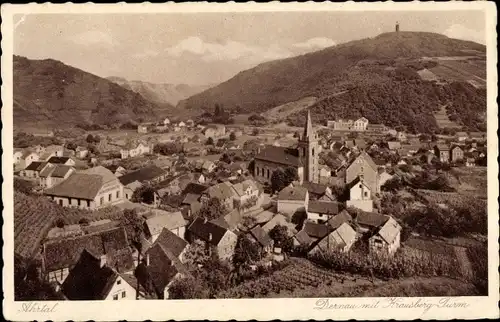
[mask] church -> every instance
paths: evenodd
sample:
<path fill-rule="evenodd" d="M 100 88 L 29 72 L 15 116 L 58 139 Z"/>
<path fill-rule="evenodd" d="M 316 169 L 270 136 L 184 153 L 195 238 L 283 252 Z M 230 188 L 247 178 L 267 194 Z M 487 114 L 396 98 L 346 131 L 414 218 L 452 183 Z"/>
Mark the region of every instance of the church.
<path fill-rule="evenodd" d="M 270 146 L 264 148 L 256 155 L 254 163 L 254 177 L 260 181 L 270 181 L 273 171 L 279 168 L 285 169 L 289 167 L 297 169 L 300 183 L 307 182 L 319 183 L 318 156 L 318 138 L 313 128 L 310 113 L 308 110 L 306 123 L 301 137 L 299 138 L 297 147 L 293 148 Z"/>

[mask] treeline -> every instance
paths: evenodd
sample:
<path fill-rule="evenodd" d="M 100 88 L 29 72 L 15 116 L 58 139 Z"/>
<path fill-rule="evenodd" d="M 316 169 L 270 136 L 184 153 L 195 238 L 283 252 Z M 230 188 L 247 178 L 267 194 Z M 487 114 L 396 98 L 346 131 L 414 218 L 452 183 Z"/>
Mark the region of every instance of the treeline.
<path fill-rule="evenodd" d="M 486 91 L 482 89 L 477 89 L 470 84 L 455 82 L 448 85 L 438 85 L 434 83 L 420 80 L 415 77 L 416 72 L 409 68 L 401 68 L 394 71 L 395 76 L 389 81 L 362 86 L 358 86 L 340 95 L 328 97 L 319 101 L 311 107 L 312 114 L 316 121 L 332 120 L 342 118 L 357 118 L 364 115 L 371 123 L 382 123 L 390 127 L 404 126 L 410 133 L 434 133 L 440 130 L 433 114 L 443 105 L 448 104 L 448 111 L 458 123 L 472 130 L 484 130 L 484 114 L 486 110 Z M 289 124 L 297 126 L 304 123 L 305 112 L 290 115 L 287 120 Z"/>

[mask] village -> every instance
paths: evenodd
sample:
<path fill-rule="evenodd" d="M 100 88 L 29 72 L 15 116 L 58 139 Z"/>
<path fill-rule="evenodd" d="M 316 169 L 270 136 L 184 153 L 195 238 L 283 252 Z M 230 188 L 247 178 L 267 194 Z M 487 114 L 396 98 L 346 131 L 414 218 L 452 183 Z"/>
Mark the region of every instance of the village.
<path fill-rule="evenodd" d="M 467 256 L 448 258 L 450 252 L 464 255 L 468 248 L 425 237 L 428 228 L 405 217 L 409 213 L 424 217 L 425 209 L 435 204 L 444 211 L 451 211 L 447 201 L 428 201 L 459 194 L 451 182 L 460 172 L 465 178 L 486 176 L 486 133 L 457 132 L 448 136 L 413 135 L 378 124 L 372 124 L 365 118 L 328 121 L 323 125 L 313 124 L 309 111 L 304 127 L 277 132 L 258 127 L 216 124 L 198 125 L 192 120 L 164 121 L 140 125 L 124 134 L 85 133 L 60 145 L 36 146 L 14 149 L 15 190 L 30 196 L 36 204 L 56 203 L 59 215 L 47 216 L 35 232 L 27 229 L 16 231 L 17 254 L 34 260 L 39 279 L 64 300 L 101 300 L 236 297 L 244 296 L 263 297 L 272 292 L 292 291 L 306 286 L 331 285 L 332 281 L 344 284 L 345 276 L 339 277 L 345 269 L 337 261 L 359 261 L 360 254 L 373 264 L 373 257 L 382 261 L 380 272 L 362 263 L 355 271 L 372 281 L 385 277 L 395 263 L 402 263 L 404 275 L 410 256 L 422 271 L 438 264 L 441 274 L 471 278 L 473 264 Z M 284 273 L 311 267 L 312 262 L 325 279 L 309 278 Z M 269 278 L 275 275 L 287 280 L 279 283 L 273 280 L 268 289 L 257 292 L 255 286 L 261 278 Z M 469 185 L 469 193 L 482 200 L 486 199 L 485 187 Z M 200 290 L 196 285 L 199 278 L 209 285 Z M 441 235 L 458 236 L 443 226 Z M 65 219 L 64 211 L 70 211 L 75 220 Z M 455 205 L 454 212 L 465 206 Z M 468 232 L 478 233 L 475 226 Z M 461 188 L 468 185 L 460 181 Z"/>

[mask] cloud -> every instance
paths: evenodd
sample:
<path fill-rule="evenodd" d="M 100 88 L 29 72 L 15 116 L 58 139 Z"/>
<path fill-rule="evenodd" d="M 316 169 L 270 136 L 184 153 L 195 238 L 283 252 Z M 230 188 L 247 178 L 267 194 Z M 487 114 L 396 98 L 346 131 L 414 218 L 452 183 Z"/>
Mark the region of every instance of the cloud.
<path fill-rule="evenodd" d="M 132 57 L 137 58 L 149 58 L 158 56 L 160 53 L 157 51 L 152 50 L 148 49 L 145 50 L 145 51 L 137 53 L 132 55 Z"/>
<path fill-rule="evenodd" d="M 186 53 L 193 54 L 201 57 L 203 60 L 208 62 L 215 61 L 236 60 L 243 59 L 254 62 L 259 62 L 289 57 L 294 54 L 289 50 L 280 46 L 274 45 L 266 47 L 256 46 L 252 46 L 239 42 L 229 40 L 222 44 L 206 42 L 198 37 L 190 37 L 181 41 L 175 45 L 165 50 L 170 56 L 179 57 Z"/>
<path fill-rule="evenodd" d="M 111 46 L 116 45 L 116 40 L 114 40 L 110 33 L 108 33 L 101 31 L 93 30 L 95 31 L 87 31 L 76 35 L 71 37 L 71 41 L 79 45 L 88 46 L 94 45 L 98 45 Z"/>
<path fill-rule="evenodd" d="M 328 47 L 334 46 L 336 43 L 332 39 L 324 37 L 316 37 L 308 40 L 304 42 L 293 44 L 293 48 L 294 47 L 309 51 L 321 49 Z"/>
<path fill-rule="evenodd" d="M 454 24 L 444 31 L 444 35 L 450 38 L 454 38 L 458 39 L 474 41 L 485 45 L 485 34 L 483 31 L 479 31 L 472 29 L 470 29 L 460 24 Z"/>

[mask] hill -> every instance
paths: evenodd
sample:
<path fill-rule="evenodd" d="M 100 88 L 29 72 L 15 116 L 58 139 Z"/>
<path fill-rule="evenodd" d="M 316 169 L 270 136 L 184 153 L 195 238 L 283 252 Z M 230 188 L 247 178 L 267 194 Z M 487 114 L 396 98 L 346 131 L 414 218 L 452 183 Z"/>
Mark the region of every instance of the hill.
<path fill-rule="evenodd" d="M 51 59 L 39 60 L 31 60 L 24 57 L 14 56 L 13 62 L 14 126 L 19 128 L 30 126 L 41 127 L 65 127 L 86 124 L 93 124 L 114 126 L 131 121 L 139 122 L 149 120 L 154 120 L 161 116 L 172 107 L 167 104 L 162 105 L 149 101 L 139 94 L 100 77 Z"/>
<path fill-rule="evenodd" d="M 125 88 L 141 94 L 145 98 L 153 102 L 164 104 L 165 103 L 176 105 L 179 101 L 201 92 L 209 88 L 212 85 L 196 85 L 180 84 L 154 83 L 139 81 L 130 81 L 120 77 L 108 77 L 107 79 Z"/>
<path fill-rule="evenodd" d="M 486 110 L 485 91 L 477 77 L 474 84 L 468 80 L 485 74 L 485 65 L 480 62 L 485 60 L 485 46 L 472 42 L 448 38 L 440 34 L 419 32 L 384 33 L 376 37 L 353 41 L 296 57 L 268 62 L 251 69 L 241 72 L 231 79 L 181 102 L 177 105 L 193 112 L 193 114 L 212 109 L 216 103 L 224 106 L 226 110 L 250 110 L 261 113 L 280 105 L 307 97 L 319 97 L 318 101 L 312 108 L 316 118 L 323 121 L 338 113 L 340 105 L 347 111 L 347 106 L 355 93 L 370 98 L 367 102 L 357 102 L 355 113 L 363 114 L 372 122 L 386 122 L 390 125 L 410 126 L 413 120 L 412 116 L 420 113 L 419 108 L 415 107 L 405 117 L 392 120 L 386 115 L 379 114 L 385 109 L 382 105 L 394 100 L 393 104 L 398 104 L 397 109 L 405 109 L 405 104 L 421 101 L 421 95 L 428 97 L 428 103 L 448 103 L 447 93 L 456 93 L 462 89 L 460 107 L 450 105 L 450 112 L 457 114 L 456 118 L 465 122 L 471 111 L 477 110 L 479 103 L 481 112 Z M 425 109 L 424 118 L 433 120 L 430 125 L 418 125 L 430 129 L 437 129 L 432 113 L 440 107 L 432 105 Z M 450 60 L 463 60 L 464 64 L 455 64 L 453 75 L 450 69 L 433 69 Z M 440 81 L 423 80 L 417 72 L 426 69 L 432 71 Z M 382 100 L 372 100 L 371 95 L 385 98 Z M 330 98 L 334 93 L 347 92 Z M 409 91 L 401 92 L 405 87 L 411 87 Z M 477 122 L 472 122 L 474 127 L 478 127 Z M 400 95 L 411 95 L 407 99 Z M 432 96 L 437 92 L 438 99 Z M 456 72 L 462 68 L 464 73 Z M 320 114 L 328 111 L 328 115 Z"/>

